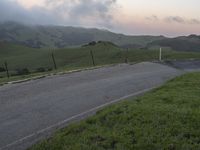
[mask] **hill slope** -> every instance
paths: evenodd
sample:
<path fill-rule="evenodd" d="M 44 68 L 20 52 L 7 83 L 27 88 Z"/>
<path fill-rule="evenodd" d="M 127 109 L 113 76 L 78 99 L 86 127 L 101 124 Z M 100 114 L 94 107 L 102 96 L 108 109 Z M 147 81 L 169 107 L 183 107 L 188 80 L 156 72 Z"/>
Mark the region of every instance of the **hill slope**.
<path fill-rule="evenodd" d="M 0 41 L 7 41 L 25 45 L 31 47 L 37 48 L 48 47 L 53 47 L 60 48 L 78 46 L 83 45 L 92 41 L 109 41 L 114 43 L 118 45 L 118 46 L 129 47 L 143 47 L 147 44 L 153 42 L 153 41 L 162 39 L 165 37 L 159 36 L 125 36 L 127 35 L 113 33 L 109 31 L 105 30 L 95 29 L 79 28 L 75 27 L 55 26 L 29 26 L 14 22 L 7 22 L 5 23 L 1 23 L 0 26 Z"/>
<path fill-rule="evenodd" d="M 173 49 L 173 50 L 182 51 L 196 51 L 200 52 L 200 36 L 195 35 L 191 35 L 189 36 L 185 36 L 174 38 L 167 38 L 155 41 L 151 42 L 153 43 L 148 44 L 148 47 L 155 46 L 160 46 L 169 47 Z"/>
<path fill-rule="evenodd" d="M 174 50 L 183 51 L 200 51 L 200 36 L 194 35 L 177 37 L 175 38 L 167 38 L 163 36 L 131 36 L 120 34 L 113 33 L 107 30 L 103 30 L 92 28 L 80 28 L 76 27 L 56 26 L 26 25 L 14 22 L 7 22 L 3 23 L 0 23 L 0 42 L 5 41 L 19 44 L 34 48 L 58 48 L 73 47 L 77 47 L 83 45 L 92 41 L 108 41 L 113 43 L 121 47 L 126 48 L 149 48 L 157 46 L 168 47 Z"/>
<path fill-rule="evenodd" d="M 53 68 L 52 53 L 53 52 L 56 60 L 57 66 L 60 68 L 65 67 L 69 69 L 79 67 L 85 67 L 92 66 L 92 63 L 90 51 L 92 50 L 95 57 L 95 61 L 97 65 L 105 64 L 116 63 L 120 61 L 121 57 L 119 57 L 120 52 L 121 54 L 121 49 L 115 45 L 111 43 L 107 42 L 99 42 L 101 43 L 97 43 L 94 45 L 90 45 L 82 47 L 74 48 L 67 48 L 52 50 L 43 48 L 43 49 L 30 48 L 28 47 L 10 43 L 0 43 L 0 67 L 3 67 L 5 61 L 7 61 L 8 62 L 9 70 L 14 71 L 18 69 L 28 68 L 31 71 L 37 70 L 37 69 L 42 67 L 46 69 L 51 68 Z"/>

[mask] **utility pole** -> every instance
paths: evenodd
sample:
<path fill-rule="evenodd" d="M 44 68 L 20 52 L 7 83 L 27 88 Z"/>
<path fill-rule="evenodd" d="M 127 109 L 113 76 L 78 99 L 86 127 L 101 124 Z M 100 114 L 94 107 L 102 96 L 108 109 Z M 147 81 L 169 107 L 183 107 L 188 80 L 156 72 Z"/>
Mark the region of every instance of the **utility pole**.
<path fill-rule="evenodd" d="M 162 61 L 162 48 L 160 47 L 159 60 L 160 61 Z"/>
<path fill-rule="evenodd" d="M 10 74 L 9 73 L 7 61 L 4 62 L 6 63 L 4 63 L 7 75 L 8 78 L 10 78 Z"/>
<path fill-rule="evenodd" d="M 52 58 L 54 65 L 55 70 L 57 70 L 57 67 L 54 55 L 53 51 L 52 53 Z"/>
<path fill-rule="evenodd" d="M 95 66 L 94 55 L 92 50 L 90 50 L 91 58 L 92 58 L 93 66 Z"/>

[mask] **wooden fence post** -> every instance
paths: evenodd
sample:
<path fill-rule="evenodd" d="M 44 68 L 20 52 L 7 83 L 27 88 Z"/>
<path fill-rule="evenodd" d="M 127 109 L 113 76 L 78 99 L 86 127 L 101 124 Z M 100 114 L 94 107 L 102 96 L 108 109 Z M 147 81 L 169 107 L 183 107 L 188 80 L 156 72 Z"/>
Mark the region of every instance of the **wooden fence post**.
<path fill-rule="evenodd" d="M 53 51 L 52 53 L 52 58 L 54 65 L 55 70 L 57 70 L 57 67 L 54 55 Z"/>
<path fill-rule="evenodd" d="M 128 55 L 129 53 L 127 48 L 125 56 L 125 62 L 127 65 L 128 61 Z"/>
<path fill-rule="evenodd" d="M 93 66 L 95 66 L 94 55 L 92 50 L 90 50 L 91 58 L 92 58 Z"/>
<path fill-rule="evenodd" d="M 9 73 L 7 61 L 4 62 L 6 63 L 4 63 L 7 75 L 8 78 L 10 78 L 10 74 Z"/>

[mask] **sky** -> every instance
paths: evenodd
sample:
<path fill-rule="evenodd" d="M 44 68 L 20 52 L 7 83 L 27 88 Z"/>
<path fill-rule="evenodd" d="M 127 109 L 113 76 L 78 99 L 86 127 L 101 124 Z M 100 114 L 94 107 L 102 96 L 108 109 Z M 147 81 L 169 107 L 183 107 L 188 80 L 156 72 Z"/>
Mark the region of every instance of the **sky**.
<path fill-rule="evenodd" d="M 127 34 L 132 35 L 162 35 L 171 37 L 184 35 L 195 34 L 200 34 L 200 0 L 0 0 L 0 22 L 9 21 L 15 21 L 30 24 L 52 25 L 75 26 L 98 28 L 105 29 L 115 32 Z"/>

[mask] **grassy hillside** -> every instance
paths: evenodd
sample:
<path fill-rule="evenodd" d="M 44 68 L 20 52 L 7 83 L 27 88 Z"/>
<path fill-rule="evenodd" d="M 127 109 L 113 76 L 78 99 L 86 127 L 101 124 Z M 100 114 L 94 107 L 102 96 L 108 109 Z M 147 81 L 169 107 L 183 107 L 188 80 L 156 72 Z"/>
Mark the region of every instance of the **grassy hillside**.
<path fill-rule="evenodd" d="M 27 69 L 31 72 L 35 72 L 39 70 L 41 71 L 45 71 L 54 69 L 54 66 L 51 54 L 53 53 L 56 61 L 57 66 L 59 70 L 70 70 L 80 68 L 90 67 L 93 66 L 92 59 L 90 52 L 92 50 L 94 57 L 95 65 L 99 66 L 100 65 L 112 64 L 119 63 L 124 63 L 127 56 L 129 62 L 136 62 L 145 61 L 158 60 L 159 49 L 148 50 L 136 49 L 129 49 L 128 53 L 125 49 L 122 49 L 113 44 L 109 42 L 100 42 L 94 45 L 88 45 L 83 47 L 75 48 L 53 49 L 41 49 L 31 48 L 15 44 L 0 42 L 0 67 L 5 69 L 4 62 L 7 61 L 9 70 L 11 74 L 15 74 L 23 69 Z M 163 59 L 167 60 L 168 59 L 183 59 L 196 58 L 200 58 L 200 53 L 190 52 L 179 52 L 166 49 L 163 49 Z M 1 72 L 0 77 L 4 77 L 7 76 L 5 72 Z"/>
<path fill-rule="evenodd" d="M 106 42 L 104 43 L 99 43 L 94 46 L 87 46 L 78 48 L 56 49 L 35 49 L 17 45 L 13 44 L 6 43 L 0 44 L 0 64 L 2 64 L 3 66 L 4 61 L 7 61 L 9 65 L 9 70 L 14 70 L 22 68 L 27 68 L 30 70 L 34 70 L 41 67 L 47 68 L 51 68 L 53 67 L 53 63 L 51 55 L 53 51 L 57 65 L 61 68 L 64 67 L 75 67 L 90 66 L 92 65 L 92 61 L 90 53 L 92 49 L 95 57 L 95 63 L 99 65 L 103 64 L 116 63 L 120 61 L 118 55 L 120 54 L 121 50 L 121 49 L 112 44 Z"/>
<path fill-rule="evenodd" d="M 48 60 L 44 60 L 45 56 L 43 56 L 47 54 L 48 50 L 43 49 L 43 50 L 31 48 L 15 44 L 9 43 L 5 42 L 7 43 L 0 43 L 0 62 L 1 66 L 3 65 L 5 61 L 7 61 L 9 66 L 9 70 L 13 70 L 23 68 L 27 68 L 32 69 L 36 67 L 37 65 L 43 67 L 41 66 L 45 66 L 47 67 L 45 62 Z"/>
<path fill-rule="evenodd" d="M 152 41 L 154 42 L 148 44 L 149 47 L 157 45 L 161 46 L 168 47 L 172 48 L 173 50 L 182 51 L 193 51 L 193 52 L 195 51 L 200 52 L 200 36 L 195 35 L 191 35 L 187 37 L 186 36 L 174 38 L 168 38 L 167 40 L 167 38 L 155 41 Z"/>
<path fill-rule="evenodd" d="M 109 41 L 114 43 L 120 46 L 131 45 L 129 44 L 134 45 L 138 47 L 143 47 L 148 43 L 152 42 L 155 40 L 163 39 L 165 37 L 159 36 L 128 36 L 120 34 L 113 33 L 109 31 L 105 30 L 95 29 L 80 28 L 76 27 L 53 26 L 30 26 L 14 22 L 8 22 L 4 23 L 0 23 L 0 41 L 5 41 L 14 42 L 19 44 L 23 44 L 30 47 L 38 48 L 42 48 L 46 47 L 51 48 L 55 47 L 58 48 L 70 47 L 79 46 L 87 43 L 93 41 Z"/>
<path fill-rule="evenodd" d="M 200 51 L 200 36 L 195 35 L 176 37 L 178 38 L 167 38 L 163 36 L 131 36 L 120 34 L 114 33 L 107 30 L 104 30 L 92 28 L 68 27 L 62 26 L 52 26 L 30 25 L 26 25 L 14 22 L 7 22 L 3 23 L 0 23 L 0 41 L 5 41 L 24 45 L 29 47 L 36 48 L 57 48 L 74 47 L 78 47 L 92 41 L 109 41 L 121 47 L 126 48 L 150 48 L 156 46 L 169 47 L 174 50 L 183 51 Z"/>
<path fill-rule="evenodd" d="M 104 150 L 108 149 L 113 150 L 121 150 L 123 149 L 130 150 L 200 150 L 200 95 L 199 91 L 200 87 L 200 73 L 190 73 L 177 78 L 169 82 L 164 86 L 135 99 L 133 98 L 106 108 L 100 111 L 94 116 L 86 120 L 79 123 L 73 124 L 59 131 L 51 138 L 33 146 L 30 150 L 80 150 Z"/>

